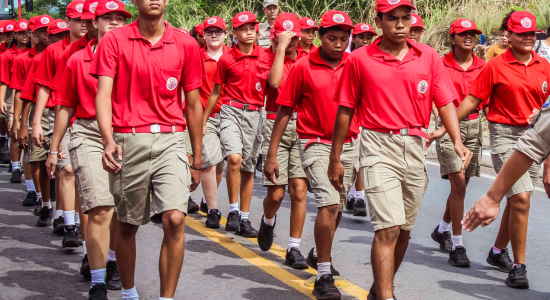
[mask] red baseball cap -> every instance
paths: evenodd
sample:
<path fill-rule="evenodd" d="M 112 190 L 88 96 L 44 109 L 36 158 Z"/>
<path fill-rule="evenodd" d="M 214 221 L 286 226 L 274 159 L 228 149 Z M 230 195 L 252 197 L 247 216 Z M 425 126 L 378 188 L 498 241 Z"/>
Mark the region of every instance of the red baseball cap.
<path fill-rule="evenodd" d="M 536 17 L 532 14 L 526 11 L 518 11 L 513 13 L 512 14 L 507 23 L 507 27 L 508 31 L 516 33 L 534 32 L 543 32 L 543 31 L 536 29 Z"/>
<path fill-rule="evenodd" d="M 232 26 L 233 28 L 237 28 L 245 24 L 252 23 L 256 25 L 259 24 L 254 13 L 247 11 L 243 11 L 245 12 L 238 13 L 232 20 Z M 255 31 L 259 31 L 259 27 L 255 29 L 257 30 Z"/>
<path fill-rule="evenodd" d="M 130 18 L 132 17 L 131 13 L 125 10 L 125 6 L 123 2 L 115 0 L 111 0 L 109 1 L 100 1 L 97 6 L 95 10 L 95 15 L 96 17 L 112 12 L 118 12 L 122 14 L 125 18 Z"/>
<path fill-rule="evenodd" d="M 89 0 L 85 2 L 82 13 L 81 19 L 84 20 L 90 20 L 95 19 L 95 12 L 99 1 L 95 0 Z"/>
<path fill-rule="evenodd" d="M 453 21 L 450 27 L 450 35 L 457 33 L 463 33 L 461 32 L 471 31 L 475 32 L 475 34 L 479 35 L 483 32 L 478 29 L 477 30 L 477 26 L 473 21 L 466 19 L 459 19 L 454 21 Z"/>
<path fill-rule="evenodd" d="M 30 30 L 34 32 L 35 26 L 36 26 L 36 22 L 38 21 L 39 16 L 34 16 L 30 18 L 28 26 L 29 24 L 29 30 Z"/>
<path fill-rule="evenodd" d="M 85 1 L 83 0 L 74 0 L 67 5 L 66 9 L 66 13 L 67 17 L 72 18 L 81 18 Z"/>
<path fill-rule="evenodd" d="M 386 13 L 398 7 L 403 6 L 407 6 L 411 8 L 413 10 L 417 10 L 415 9 L 417 8 L 412 5 L 410 0 L 376 0 L 376 10 L 377 14 L 379 12 Z"/>
<path fill-rule="evenodd" d="M 339 26 L 345 30 L 353 29 L 353 23 L 351 19 L 347 13 L 341 11 L 335 10 L 329 10 L 322 16 L 320 22 L 319 27 L 327 28 L 335 26 Z"/>
<path fill-rule="evenodd" d="M 414 27 L 419 27 L 425 30 L 425 28 L 423 24 L 423 19 L 417 14 L 412 12 L 411 15 L 411 28 Z"/>
<path fill-rule="evenodd" d="M 187 30 L 180 28 L 173 28 L 176 30 L 182 32 L 186 34 L 190 34 Z"/>
<path fill-rule="evenodd" d="M 4 26 L 3 31 L 3 33 L 14 32 L 15 27 L 15 23 L 12 21 L 8 23 Z"/>
<path fill-rule="evenodd" d="M 291 13 L 281 13 L 275 20 L 273 28 L 274 28 L 274 34 L 278 37 L 282 32 L 286 31 L 290 31 L 295 33 L 297 37 L 304 37 L 301 31 L 301 27 L 299 18 L 295 14 Z"/>
<path fill-rule="evenodd" d="M 33 32 L 37 29 L 45 27 L 48 27 L 54 20 L 54 18 L 48 15 L 41 15 L 36 19 Z"/>
<path fill-rule="evenodd" d="M 227 30 L 226 24 L 223 19 L 217 16 L 213 16 L 205 20 L 203 24 L 204 28 L 205 29 L 211 27 L 216 27 L 223 30 Z"/>
<path fill-rule="evenodd" d="M 57 19 L 52 22 L 51 21 L 48 27 L 47 33 L 51 35 L 59 33 L 70 30 L 69 26 L 63 21 L 65 20 Z"/>
<path fill-rule="evenodd" d="M 200 23 L 195 26 L 195 32 L 200 35 L 203 36 L 204 36 L 204 24 L 202 23 Z"/>
<path fill-rule="evenodd" d="M 356 24 L 353 30 L 353 33 L 354 35 L 368 32 L 369 33 L 373 33 L 376 37 L 377 35 L 377 33 L 375 33 L 373 28 L 371 25 L 364 23 L 359 23 L 357 24 Z"/>
<path fill-rule="evenodd" d="M 259 23 L 257 24 L 255 24 L 255 28 L 256 32 L 259 32 L 260 31 L 260 27 Z"/>
<path fill-rule="evenodd" d="M 29 29 L 29 21 L 24 19 L 22 19 L 15 23 L 15 27 L 14 30 L 15 32 L 26 31 Z"/>
<path fill-rule="evenodd" d="M 318 27 L 317 27 L 315 22 L 310 18 L 306 17 L 304 17 L 300 19 L 301 30 L 302 29 L 311 29 L 318 30 Z"/>

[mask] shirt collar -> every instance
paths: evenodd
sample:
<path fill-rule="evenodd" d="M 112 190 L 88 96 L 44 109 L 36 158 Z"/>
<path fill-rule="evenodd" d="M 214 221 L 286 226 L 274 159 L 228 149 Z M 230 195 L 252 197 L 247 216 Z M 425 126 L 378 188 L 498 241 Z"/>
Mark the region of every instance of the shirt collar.
<path fill-rule="evenodd" d="M 244 55 L 239 49 L 237 44 L 232 48 L 232 52 L 235 59 L 238 60 L 244 57 L 250 56 L 255 57 L 259 57 L 259 46 L 255 44 L 253 46 L 253 50 L 251 54 L 249 55 Z"/>
<path fill-rule="evenodd" d="M 92 47 L 98 43 L 98 39 L 93 39 L 88 43 L 86 47 L 84 60 L 87 61 L 92 61 L 95 55 L 96 54 L 92 51 Z"/>
<path fill-rule="evenodd" d="M 31 48 L 28 52 L 29 57 L 33 57 L 38 54 L 37 49 L 37 45 L 35 45 L 35 46 Z"/>
<path fill-rule="evenodd" d="M 385 59 L 383 60 L 390 61 L 400 61 L 395 57 L 382 51 L 379 47 L 379 45 L 383 39 L 383 35 L 375 40 L 370 46 L 365 47 L 367 52 L 370 56 L 377 57 L 381 57 Z M 419 46 L 418 48 L 418 44 L 415 40 L 407 39 L 407 43 L 409 47 L 409 50 L 405 56 L 401 61 L 402 63 L 411 60 L 413 60 L 415 56 L 419 56 L 423 53 Z"/>
<path fill-rule="evenodd" d="M 331 68 L 332 69 L 333 67 L 331 66 L 323 60 L 320 54 L 322 47 L 318 48 L 310 51 L 309 55 L 308 56 L 311 62 L 312 62 L 319 65 L 324 65 Z M 344 52 L 342 59 L 339 63 L 337 67 L 333 69 L 337 69 L 343 66 L 347 60 L 350 53 Z"/>
<path fill-rule="evenodd" d="M 67 35 L 67 37 L 61 41 L 61 44 L 64 50 L 68 45 L 72 44 L 71 43 L 70 38 L 70 35 Z"/>
<path fill-rule="evenodd" d="M 503 60 L 508 64 L 512 64 L 516 63 L 517 64 L 524 65 L 524 63 L 522 63 L 516 59 L 511 51 L 511 47 L 509 47 L 502 55 Z M 535 51 L 531 50 L 532 55 L 532 59 L 529 63 L 528 66 L 530 66 L 536 62 L 539 63 L 541 62 L 541 56 L 537 55 Z"/>
<path fill-rule="evenodd" d="M 451 51 L 451 52 L 443 57 L 443 62 L 446 66 L 451 67 L 463 72 L 471 71 L 476 69 L 483 68 L 485 64 L 484 65 L 483 61 L 479 58 L 473 53 L 472 54 L 473 58 L 473 62 L 471 66 L 466 70 L 465 70 L 459 65 L 456 62 L 454 58 L 454 51 Z"/>
<path fill-rule="evenodd" d="M 207 53 L 206 47 L 202 47 L 201 50 L 203 54 L 204 63 L 205 62 L 212 61 L 216 61 L 216 60 L 210 57 Z M 225 45 L 223 45 L 222 52 L 223 50 L 223 55 L 232 49 Z"/>
<path fill-rule="evenodd" d="M 78 49 L 82 49 L 87 48 L 85 47 L 89 44 L 88 39 L 88 33 L 86 34 L 80 39 L 79 38 L 78 45 Z"/>
<path fill-rule="evenodd" d="M 175 43 L 175 39 L 173 33 L 173 28 L 169 25 L 167 21 L 164 20 L 165 27 L 166 27 L 162 37 L 160 41 L 156 43 L 158 46 L 160 42 L 164 43 Z M 136 19 L 133 23 L 129 24 L 129 38 L 132 39 L 142 39 L 148 43 L 150 43 L 148 40 L 143 37 L 139 31 L 138 23 L 139 19 Z"/>
<path fill-rule="evenodd" d="M 7 43 L 4 43 L 0 44 L 0 51 L 6 51 L 7 49 Z"/>

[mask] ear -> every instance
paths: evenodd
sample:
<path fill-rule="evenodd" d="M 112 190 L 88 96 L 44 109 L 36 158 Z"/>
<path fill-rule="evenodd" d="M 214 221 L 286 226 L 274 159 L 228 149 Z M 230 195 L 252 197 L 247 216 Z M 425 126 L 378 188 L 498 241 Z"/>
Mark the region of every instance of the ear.
<path fill-rule="evenodd" d="M 377 15 L 375 18 L 375 23 L 377 27 L 377 28 L 381 29 L 382 27 L 382 21 Z"/>
<path fill-rule="evenodd" d="M 92 20 L 92 22 L 94 29 L 98 30 L 98 23 L 95 18 Z"/>

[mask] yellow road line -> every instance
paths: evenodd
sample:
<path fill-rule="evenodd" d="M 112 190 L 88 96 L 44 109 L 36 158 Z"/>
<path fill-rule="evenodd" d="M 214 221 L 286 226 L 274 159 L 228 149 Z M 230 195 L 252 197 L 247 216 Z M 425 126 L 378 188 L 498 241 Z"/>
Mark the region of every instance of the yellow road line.
<path fill-rule="evenodd" d="M 366 300 L 368 295 L 368 291 L 343 279 L 337 277 L 335 280 L 335 285 L 349 294 L 361 300 Z M 269 251 L 270 252 L 284 259 L 286 255 L 286 249 L 274 243 Z M 306 287 L 310 292 L 306 295 L 312 298 L 311 291 L 313 289 L 314 279 L 312 279 L 305 281 L 298 278 L 300 281 L 301 288 Z M 293 285 L 289 284 L 284 280 L 277 276 L 270 273 L 260 266 L 243 257 L 243 258 L 267 272 L 278 279 L 293 287 Z M 205 228 L 203 223 L 193 219 L 194 221 L 199 223 L 202 230 L 209 230 L 223 237 L 228 238 L 214 230 Z M 316 276 L 318 272 L 312 268 L 303 270 L 309 273 Z M 231 238 L 229 240 L 249 251 L 255 256 L 260 257 L 249 249 L 235 242 Z M 224 216 L 219 223 L 225 227 L 227 220 Z M 285 270 L 277 264 L 276 266 L 285 272 L 295 277 L 295 276 Z M 256 244 L 258 243 L 256 238 L 248 238 Z M 199 210 L 200 215 L 206 216 L 207 215 Z M 268 260 L 261 258 L 272 264 L 275 264 Z M 192 228 L 197 231 L 202 232 L 193 227 Z M 296 289 L 303 293 L 300 289 Z M 205 233 L 204 235 L 208 237 Z M 222 246 L 227 247 L 222 244 Z M 242 256 L 237 253 L 237 255 Z"/>

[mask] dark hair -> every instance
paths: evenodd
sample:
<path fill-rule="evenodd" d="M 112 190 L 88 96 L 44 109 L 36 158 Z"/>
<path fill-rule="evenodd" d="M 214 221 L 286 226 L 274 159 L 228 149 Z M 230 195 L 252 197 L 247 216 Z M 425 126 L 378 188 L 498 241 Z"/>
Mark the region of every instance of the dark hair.
<path fill-rule="evenodd" d="M 548 27 L 546 34 L 549 35 L 550 35 L 550 27 Z"/>
<path fill-rule="evenodd" d="M 343 32 L 347 32 L 349 36 L 351 33 L 351 29 L 347 30 L 344 30 L 342 27 L 338 26 L 332 26 L 327 28 L 324 27 L 320 27 L 319 30 L 319 36 L 323 36 L 325 34 L 329 31 L 333 30 L 334 31 Z"/>
<path fill-rule="evenodd" d="M 502 21 L 501 25 L 499 29 L 502 31 L 508 31 L 507 23 L 511 16 L 515 11 L 513 8 L 508 14 L 506 14 Z"/>
<path fill-rule="evenodd" d="M 451 50 L 453 51 L 455 50 L 455 46 L 451 41 L 450 46 Z M 450 36 L 451 40 L 453 38 L 455 38 L 455 33 L 451 34 Z"/>
<path fill-rule="evenodd" d="M 378 12 L 376 16 L 377 16 L 381 21 L 383 17 L 383 13 L 382 12 Z"/>
<path fill-rule="evenodd" d="M 196 25 L 195 27 L 194 25 L 190 31 L 190 35 L 194 38 L 197 39 Z"/>

